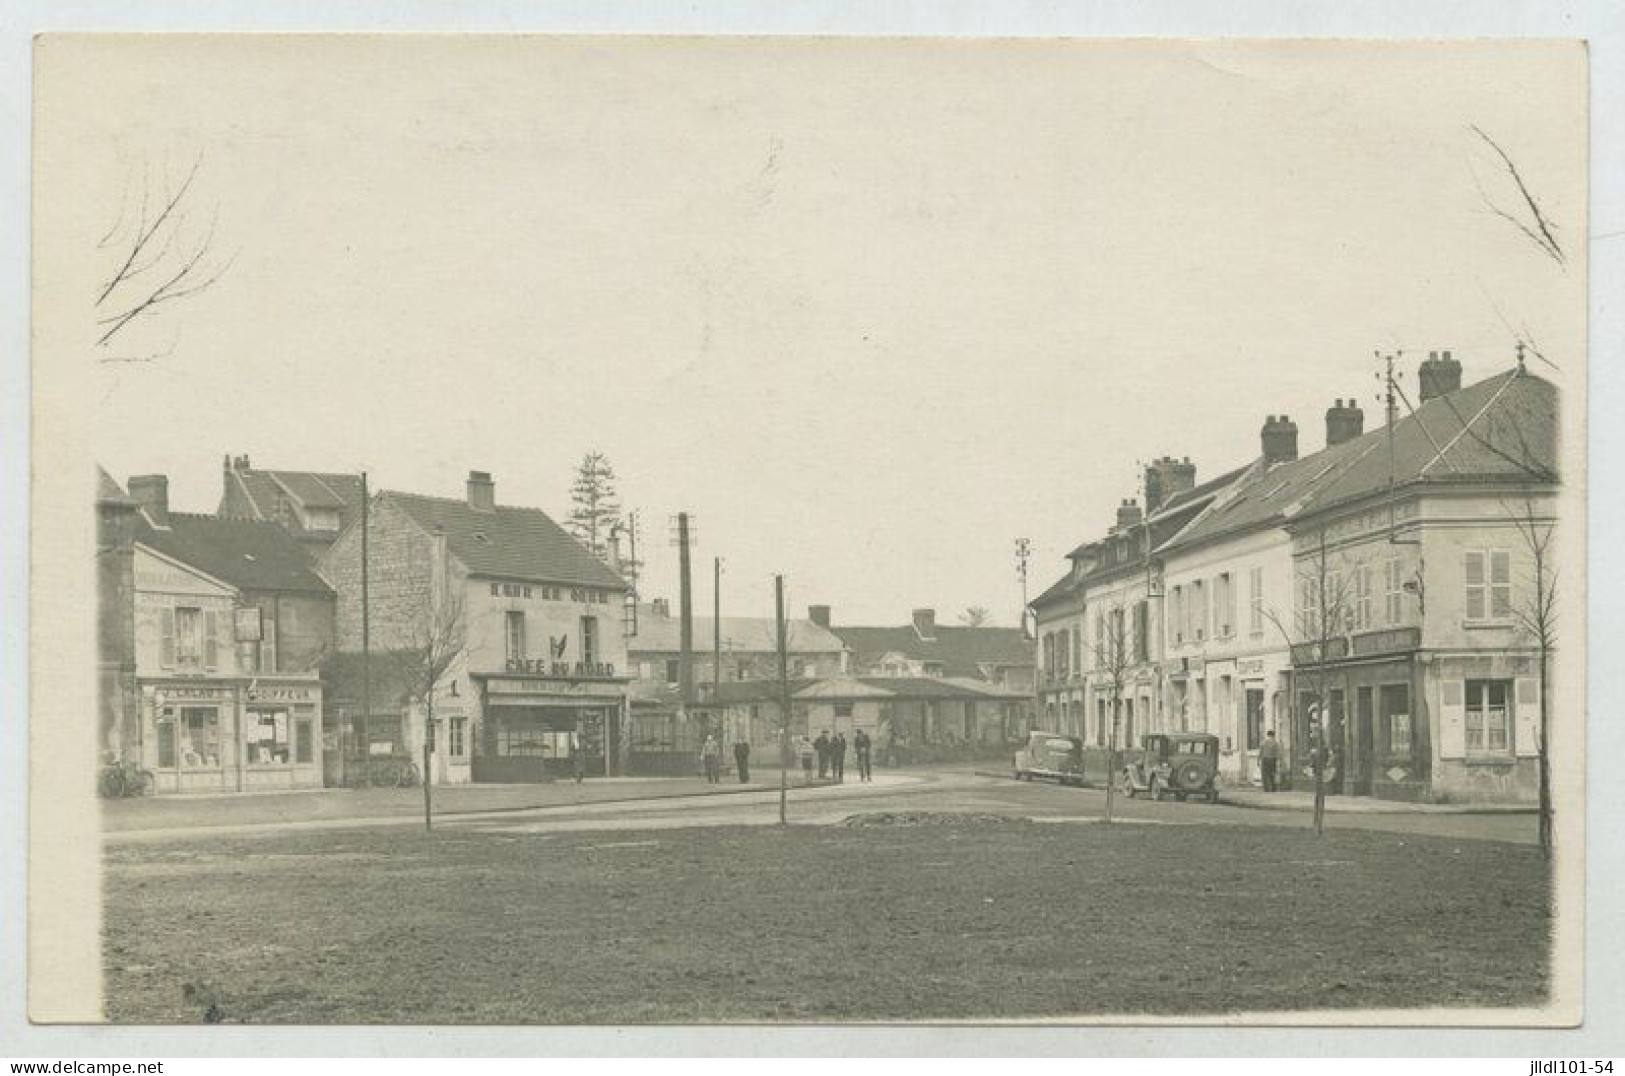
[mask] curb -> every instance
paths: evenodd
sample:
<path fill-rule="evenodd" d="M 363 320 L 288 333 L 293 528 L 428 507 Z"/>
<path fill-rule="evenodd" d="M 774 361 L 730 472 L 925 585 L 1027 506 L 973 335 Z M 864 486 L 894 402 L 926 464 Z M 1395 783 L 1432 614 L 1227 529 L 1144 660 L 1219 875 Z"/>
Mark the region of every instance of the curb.
<path fill-rule="evenodd" d="M 1406 804 L 1399 801 L 1370 800 L 1371 807 L 1352 808 L 1333 805 L 1334 801 L 1344 797 L 1327 797 L 1326 814 L 1354 815 L 1537 815 L 1539 810 L 1536 806 L 1509 805 Z M 1312 813 L 1312 804 L 1300 805 L 1283 802 L 1276 803 L 1227 798 L 1221 788 L 1218 805 L 1250 810 L 1285 812 Z M 1014 781 L 1013 773 L 975 770 L 975 776 Z M 1105 785 L 1086 779 L 1080 788 L 1096 791 L 1105 791 Z"/>

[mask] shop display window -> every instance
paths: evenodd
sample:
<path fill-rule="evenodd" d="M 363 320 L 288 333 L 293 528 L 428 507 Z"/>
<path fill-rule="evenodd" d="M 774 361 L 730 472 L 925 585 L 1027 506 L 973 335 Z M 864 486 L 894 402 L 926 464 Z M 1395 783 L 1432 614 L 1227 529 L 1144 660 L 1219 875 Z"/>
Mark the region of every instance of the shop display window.
<path fill-rule="evenodd" d="M 256 765 L 287 765 L 291 760 L 291 748 L 289 720 L 287 710 L 253 710 L 248 712 L 245 722 L 245 743 L 248 763 Z"/>

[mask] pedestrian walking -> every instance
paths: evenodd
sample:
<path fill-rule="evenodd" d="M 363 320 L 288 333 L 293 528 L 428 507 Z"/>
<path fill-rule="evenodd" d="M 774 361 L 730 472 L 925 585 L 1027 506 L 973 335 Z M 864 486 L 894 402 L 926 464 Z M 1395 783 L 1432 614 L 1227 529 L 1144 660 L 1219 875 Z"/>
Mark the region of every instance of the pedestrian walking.
<path fill-rule="evenodd" d="M 803 734 L 798 739 L 798 752 L 806 783 L 810 783 L 812 779 L 814 761 L 816 753 L 814 744 Z"/>
<path fill-rule="evenodd" d="M 1270 730 L 1259 750 L 1259 760 L 1263 790 L 1267 792 L 1276 792 L 1278 787 L 1278 772 L 1281 756 L 1281 747 L 1274 731 Z"/>
<path fill-rule="evenodd" d="M 867 782 L 872 779 L 871 766 L 872 742 L 866 731 L 859 729 L 854 734 L 853 742 L 860 781 Z"/>
<path fill-rule="evenodd" d="M 827 779 L 831 762 L 831 753 L 832 743 L 828 730 L 823 730 L 814 742 L 814 747 L 817 755 L 818 767 L 818 779 Z"/>
<path fill-rule="evenodd" d="M 749 766 L 750 744 L 744 740 L 735 741 L 733 750 L 736 763 L 736 768 L 739 784 L 749 783 Z"/>
<path fill-rule="evenodd" d="M 837 783 L 844 783 L 844 763 L 848 748 L 848 743 L 843 733 L 837 733 L 831 747 L 832 769 L 832 776 Z"/>
<path fill-rule="evenodd" d="M 720 779 L 720 747 L 713 735 L 707 734 L 701 749 L 701 759 L 706 779 L 710 783 L 718 783 Z"/>

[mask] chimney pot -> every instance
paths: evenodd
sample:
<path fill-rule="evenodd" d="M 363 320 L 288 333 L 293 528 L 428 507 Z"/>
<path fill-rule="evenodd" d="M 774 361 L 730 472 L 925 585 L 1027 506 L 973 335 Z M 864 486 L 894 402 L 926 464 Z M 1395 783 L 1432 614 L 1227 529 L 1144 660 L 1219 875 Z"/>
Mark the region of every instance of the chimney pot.
<path fill-rule="evenodd" d="M 470 506 L 477 509 L 489 511 L 494 510 L 494 482 L 489 472 L 470 470 L 467 481 L 467 501 Z"/>
<path fill-rule="evenodd" d="M 1297 436 L 1298 432 L 1297 426 L 1285 415 L 1268 417 L 1261 432 L 1261 444 L 1262 454 L 1268 463 L 1289 462 L 1298 458 Z"/>
<path fill-rule="evenodd" d="M 809 605 L 807 610 L 808 614 L 808 619 L 820 627 L 827 629 L 831 626 L 831 605 Z"/>
<path fill-rule="evenodd" d="M 1430 352 L 1429 359 L 1421 364 L 1418 372 L 1420 402 L 1425 402 L 1435 397 L 1456 391 L 1461 387 L 1461 364 L 1453 359 L 1450 351 Z"/>

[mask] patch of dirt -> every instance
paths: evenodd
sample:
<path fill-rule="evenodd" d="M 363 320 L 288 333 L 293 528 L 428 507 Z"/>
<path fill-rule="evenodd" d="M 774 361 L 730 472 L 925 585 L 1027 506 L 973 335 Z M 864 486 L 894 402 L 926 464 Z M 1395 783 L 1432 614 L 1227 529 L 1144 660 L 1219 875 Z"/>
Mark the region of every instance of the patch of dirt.
<path fill-rule="evenodd" d="M 1032 820 L 1024 816 L 993 812 L 883 811 L 854 814 L 842 820 L 838 825 L 850 828 L 889 827 L 949 827 L 1018 824 L 1030 824 Z"/>

